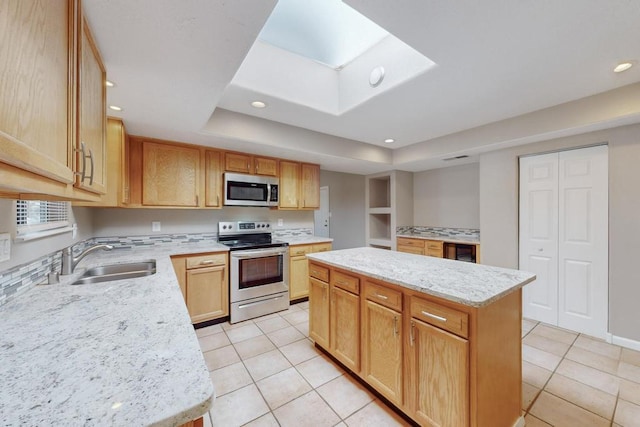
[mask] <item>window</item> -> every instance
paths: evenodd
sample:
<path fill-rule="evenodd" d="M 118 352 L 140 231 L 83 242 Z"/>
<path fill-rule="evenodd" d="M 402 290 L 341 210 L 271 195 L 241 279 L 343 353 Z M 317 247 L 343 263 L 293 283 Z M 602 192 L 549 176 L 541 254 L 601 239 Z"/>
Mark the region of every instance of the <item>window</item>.
<path fill-rule="evenodd" d="M 16 240 L 29 240 L 70 231 L 71 229 L 69 221 L 69 202 L 37 201 L 30 201 L 18 200 L 16 203 Z"/>

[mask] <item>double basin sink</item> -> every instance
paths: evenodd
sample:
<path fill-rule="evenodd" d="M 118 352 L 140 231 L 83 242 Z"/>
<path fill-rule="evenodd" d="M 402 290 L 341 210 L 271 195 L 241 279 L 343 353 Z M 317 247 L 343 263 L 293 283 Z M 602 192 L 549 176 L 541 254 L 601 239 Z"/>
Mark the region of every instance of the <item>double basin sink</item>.
<path fill-rule="evenodd" d="M 137 262 L 106 265 L 90 268 L 71 285 L 76 285 L 96 283 L 136 278 L 152 275 L 156 273 L 156 260 L 147 260 Z"/>

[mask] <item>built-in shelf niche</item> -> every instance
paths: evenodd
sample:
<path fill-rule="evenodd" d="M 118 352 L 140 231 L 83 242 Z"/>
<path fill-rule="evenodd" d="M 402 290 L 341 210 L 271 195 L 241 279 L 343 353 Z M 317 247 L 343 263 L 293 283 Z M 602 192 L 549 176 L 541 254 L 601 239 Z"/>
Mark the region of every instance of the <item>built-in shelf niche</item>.
<path fill-rule="evenodd" d="M 369 178 L 369 187 L 368 191 L 369 195 L 369 201 L 368 205 L 369 209 L 384 208 L 390 209 L 391 205 L 391 177 L 387 174 L 386 176 L 374 177 Z"/>

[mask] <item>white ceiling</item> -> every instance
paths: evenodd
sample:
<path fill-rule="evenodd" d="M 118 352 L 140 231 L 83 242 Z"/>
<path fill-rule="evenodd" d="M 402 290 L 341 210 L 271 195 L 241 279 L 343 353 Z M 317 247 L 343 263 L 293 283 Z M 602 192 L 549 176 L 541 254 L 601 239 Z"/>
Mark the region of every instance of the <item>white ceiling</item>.
<path fill-rule="evenodd" d="M 640 60 L 640 0 L 487 0 L 479 1 L 417 0 L 348 0 L 344 1 L 420 53 L 433 60 L 438 66 L 386 89 L 384 81 L 371 98 L 338 115 L 307 105 L 298 98 L 280 96 L 273 86 L 290 86 L 320 97 L 326 89 L 315 83 L 315 69 L 301 62 L 300 69 L 287 61 L 278 74 L 278 52 L 266 57 L 272 61 L 263 65 L 270 78 L 260 86 L 231 83 L 250 51 L 277 0 L 135 0 L 84 0 L 84 7 L 110 78 L 117 86 L 108 90 L 108 102 L 125 108 L 120 114 L 130 133 L 322 163 L 323 169 L 367 173 L 391 169 L 420 170 L 475 160 L 478 153 L 499 147 L 640 121 L 640 84 L 640 65 L 617 75 L 611 71 L 620 60 Z M 470 160 L 442 163 L 442 158 L 470 153 Z M 256 98 L 267 102 L 268 108 L 257 110 L 248 104 Z M 392 146 L 383 143 L 384 138 L 396 138 Z M 363 81 L 368 82 L 368 70 L 363 70 Z M 394 63 L 379 64 L 392 70 Z"/>

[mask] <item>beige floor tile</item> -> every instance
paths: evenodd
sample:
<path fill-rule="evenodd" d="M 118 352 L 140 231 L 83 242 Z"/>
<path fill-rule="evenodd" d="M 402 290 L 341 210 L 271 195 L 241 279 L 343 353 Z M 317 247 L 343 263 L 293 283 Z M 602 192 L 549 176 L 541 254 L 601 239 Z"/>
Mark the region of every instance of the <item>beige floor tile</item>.
<path fill-rule="evenodd" d="M 253 383 L 252 379 L 242 362 L 238 362 L 213 371 L 210 373 L 211 379 L 215 389 L 216 396 L 219 397 Z"/>
<path fill-rule="evenodd" d="M 539 396 L 531 408 L 530 413 L 534 416 L 554 426 L 572 426 L 609 427 L 611 422 L 588 411 L 553 395 L 543 391 Z"/>
<path fill-rule="evenodd" d="M 530 333 L 521 341 L 525 344 L 543 351 L 562 357 L 566 354 L 570 347 L 570 345 L 565 343 L 548 338 L 542 335 Z"/>
<path fill-rule="evenodd" d="M 244 360 L 269 351 L 276 349 L 272 342 L 265 335 L 261 335 L 256 337 L 243 341 L 234 344 L 234 346 L 240 357 L 240 358 Z"/>
<path fill-rule="evenodd" d="M 541 390 L 533 386 L 523 382 L 522 385 L 522 408 L 524 411 L 528 410 L 531 405 Z"/>
<path fill-rule="evenodd" d="M 223 426 L 228 427 L 241 426 L 269 412 L 268 406 L 255 385 L 252 384 L 216 399 L 210 412 L 212 416 L 212 424 L 215 426 Z"/>
<path fill-rule="evenodd" d="M 280 312 L 278 314 L 282 316 L 295 312 L 299 311 L 303 311 L 302 308 L 299 307 L 299 304 L 293 304 L 295 305 L 290 305 L 288 309 Z"/>
<path fill-rule="evenodd" d="M 266 334 L 285 328 L 291 326 L 285 319 L 279 316 L 277 316 L 270 319 L 265 320 L 256 322 L 256 325 Z"/>
<path fill-rule="evenodd" d="M 298 427 L 302 426 L 327 427 L 333 426 L 340 422 L 339 418 L 321 397 L 314 390 L 280 407 L 273 412 L 281 427 Z"/>
<path fill-rule="evenodd" d="M 230 341 L 234 344 L 252 338 L 263 335 L 263 333 L 255 324 L 251 323 L 239 328 L 236 328 L 226 331 Z"/>
<path fill-rule="evenodd" d="M 638 366 L 621 361 L 619 364 L 618 369 L 617 375 L 622 378 L 639 383 L 640 383 L 640 366 Z"/>
<path fill-rule="evenodd" d="M 616 403 L 616 397 L 607 393 L 584 384 L 559 374 L 554 374 L 545 388 L 546 391 L 571 402 L 606 419 L 612 419 Z"/>
<path fill-rule="evenodd" d="M 202 416 L 203 420 L 203 427 L 212 427 L 211 414 L 208 412 Z"/>
<path fill-rule="evenodd" d="M 313 358 L 321 354 L 319 350 L 317 350 L 312 342 L 308 338 L 280 347 L 280 350 L 290 362 L 294 366 L 300 363 Z"/>
<path fill-rule="evenodd" d="M 621 354 L 621 347 L 616 345 L 610 344 L 598 339 L 581 334 L 576 340 L 573 346 L 581 348 L 610 358 L 618 360 Z"/>
<path fill-rule="evenodd" d="M 537 418 L 530 414 L 525 415 L 525 423 L 526 427 L 554 427 L 549 424 Z"/>
<path fill-rule="evenodd" d="M 522 322 L 522 328 L 523 336 L 530 332 L 538 323 L 539 322 L 528 319 L 523 319 Z"/>
<path fill-rule="evenodd" d="M 528 362 L 532 363 L 536 365 L 552 371 L 556 368 L 562 359 L 562 357 L 556 355 L 524 344 L 522 346 L 522 359 Z"/>
<path fill-rule="evenodd" d="M 620 379 L 610 374 L 604 372 L 578 363 L 570 360 L 565 359 L 560 364 L 556 372 L 557 373 L 588 385 L 596 389 L 601 390 L 614 396 L 618 394 Z"/>
<path fill-rule="evenodd" d="M 640 427 L 640 406 L 620 399 L 617 406 L 614 419 L 614 422 L 623 426 L 628 427 Z"/>
<path fill-rule="evenodd" d="M 222 325 L 220 324 L 210 326 L 206 327 L 197 329 L 195 331 L 198 338 L 204 337 L 204 336 L 213 334 L 221 332 L 223 332 Z"/>
<path fill-rule="evenodd" d="M 235 329 L 243 327 L 254 323 L 252 319 L 232 324 L 228 322 L 222 323 L 221 325 L 224 331 L 232 330 Z"/>
<path fill-rule="evenodd" d="M 409 426 L 409 424 L 397 414 L 379 400 L 374 400 L 363 408 L 345 420 L 345 423 L 350 427 L 380 427 Z"/>
<path fill-rule="evenodd" d="M 291 365 L 279 350 L 272 350 L 272 351 L 247 359 L 244 362 L 247 369 L 254 380 L 254 381 L 258 381 L 269 376 L 282 371 L 291 367 Z"/>
<path fill-rule="evenodd" d="M 631 349 L 623 348 L 622 351 L 622 355 L 621 357 L 623 362 L 631 364 L 636 366 L 640 366 L 640 351 L 633 350 Z"/>
<path fill-rule="evenodd" d="M 279 427 L 279 425 L 272 412 L 270 412 L 244 425 L 244 427 Z"/>
<path fill-rule="evenodd" d="M 272 342 L 278 347 L 280 347 L 305 338 L 303 334 L 292 326 L 282 329 L 276 331 L 268 334 L 267 335 Z"/>
<path fill-rule="evenodd" d="M 553 372 L 533 364 L 523 360 L 522 365 L 522 381 L 541 389 L 547 383 Z"/>
<path fill-rule="evenodd" d="M 216 334 L 207 335 L 202 337 L 198 340 L 200 345 L 201 351 L 204 352 L 210 351 L 218 348 L 226 346 L 230 344 L 230 342 L 227 336 L 224 332 L 214 333 Z"/>
<path fill-rule="evenodd" d="M 310 336 L 309 335 L 309 324 L 308 322 L 309 321 L 294 325 L 295 328 L 299 331 L 306 337 Z"/>
<path fill-rule="evenodd" d="M 340 424 L 335 424 L 337 425 L 333 427 L 349 427 L 343 422 L 338 423 Z"/>
<path fill-rule="evenodd" d="M 251 320 L 255 323 L 272 319 L 280 317 L 280 316 L 277 311 L 276 313 L 272 313 L 267 315 L 261 316 L 253 319 Z"/>
<path fill-rule="evenodd" d="M 316 388 L 325 383 L 333 379 L 338 377 L 344 373 L 343 369 L 323 355 L 311 359 L 297 365 L 296 368 L 306 380 L 310 383 L 312 387 Z"/>
<path fill-rule="evenodd" d="M 304 310 L 308 310 L 309 308 L 309 301 L 305 301 L 295 305 L 299 306 L 298 307 Z"/>
<path fill-rule="evenodd" d="M 317 388 L 316 390 L 338 415 L 340 418 L 345 419 L 369 403 L 374 400 L 374 396 L 355 380 L 348 375 L 343 375 Z"/>
<path fill-rule="evenodd" d="M 575 346 L 570 349 L 565 358 L 597 369 L 615 375 L 617 372 L 619 360 L 613 359 Z"/>
<path fill-rule="evenodd" d="M 286 321 L 292 325 L 294 325 L 308 321 L 309 315 L 308 317 L 308 312 L 303 310 L 287 314 L 282 316 Z"/>
<path fill-rule="evenodd" d="M 312 390 L 312 389 L 303 377 L 299 374 L 295 368 L 290 368 L 261 380 L 256 383 L 268 405 L 273 410 L 294 399 Z"/>
<path fill-rule="evenodd" d="M 570 345 L 574 342 L 578 335 L 578 333 L 547 325 L 540 323 L 531 331 L 531 333 L 541 335 L 551 339 L 565 343 Z"/>
<path fill-rule="evenodd" d="M 621 379 L 620 383 L 619 398 L 626 400 L 635 404 L 640 405 L 640 383 L 629 381 L 625 379 Z"/>
<path fill-rule="evenodd" d="M 229 346 L 223 347 L 210 351 L 204 353 L 204 359 L 209 371 L 212 371 L 235 363 L 241 361 L 235 350 L 230 344 Z"/>

